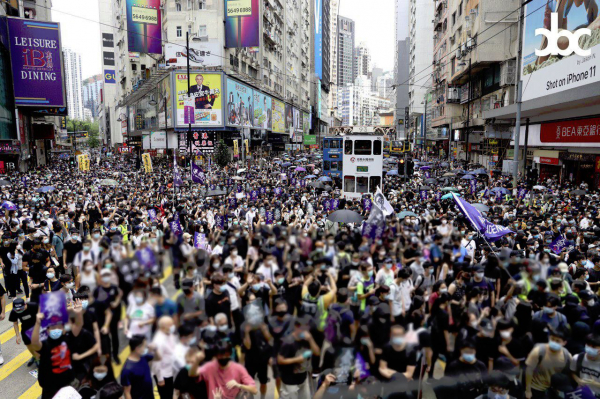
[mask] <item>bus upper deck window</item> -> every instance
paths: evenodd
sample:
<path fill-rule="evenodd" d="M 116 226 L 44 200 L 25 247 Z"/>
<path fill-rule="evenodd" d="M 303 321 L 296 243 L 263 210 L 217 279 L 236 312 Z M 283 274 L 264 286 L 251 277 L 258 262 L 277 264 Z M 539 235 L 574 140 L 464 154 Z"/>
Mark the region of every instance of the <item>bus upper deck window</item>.
<path fill-rule="evenodd" d="M 334 148 L 335 149 L 340 148 L 338 140 L 332 140 L 331 143 L 330 148 Z"/>
<path fill-rule="evenodd" d="M 352 155 L 353 151 L 353 141 L 351 140 L 346 140 L 344 144 L 344 151 L 345 155 Z"/>
<path fill-rule="evenodd" d="M 382 147 L 382 142 L 379 140 L 375 140 L 373 143 L 373 155 L 381 155 Z"/>
<path fill-rule="evenodd" d="M 355 177 L 353 176 L 344 176 L 344 191 L 347 192 L 355 192 Z"/>
<path fill-rule="evenodd" d="M 328 140 L 324 140 L 324 148 L 329 148 L 329 145 L 330 141 Z"/>
<path fill-rule="evenodd" d="M 355 140 L 354 150 L 354 154 L 357 155 L 370 155 L 372 154 L 371 150 L 372 142 L 371 140 Z"/>

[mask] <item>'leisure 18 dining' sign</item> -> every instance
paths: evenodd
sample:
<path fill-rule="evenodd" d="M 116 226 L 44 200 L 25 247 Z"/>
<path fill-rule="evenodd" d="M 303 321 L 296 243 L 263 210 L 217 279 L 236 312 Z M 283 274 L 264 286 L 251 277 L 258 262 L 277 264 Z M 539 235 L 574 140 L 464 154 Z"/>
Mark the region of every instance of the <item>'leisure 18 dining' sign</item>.
<path fill-rule="evenodd" d="M 21 106 L 64 107 L 63 72 L 61 52 L 60 27 L 59 23 L 15 18 L 7 18 L 9 30 L 11 61 L 15 100 L 16 105 Z"/>

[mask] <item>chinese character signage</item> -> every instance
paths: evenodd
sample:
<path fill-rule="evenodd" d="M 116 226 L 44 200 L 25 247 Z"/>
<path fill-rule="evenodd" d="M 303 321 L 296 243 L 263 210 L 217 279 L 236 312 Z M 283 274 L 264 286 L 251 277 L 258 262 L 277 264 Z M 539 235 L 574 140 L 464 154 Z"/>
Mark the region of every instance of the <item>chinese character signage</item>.
<path fill-rule="evenodd" d="M 588 119 L 574 120 L 549 123 L 542 123 L 540 133 L 540 141 L 543 143 L 596 143 L 600 142 L 600 118 L 592 118 Z"/>
<path fill-rule="evenodd" d="M 192 148 L 194 152 L 199 151 L 203 153 L 214 153 L 215 139 L 216 132 L 200 131 L 198 132 L 192 132 Z"/>
<path fill-rule="evenodd" d="M 177 98 L 177 126 L 182 127 L 186 127 L 188 123 L 192 123 L 192 127 L 220 127 L 223 125 L 222 114 L 222 93 L 221 74 L 217 73 L 201 73 L 203 74 L 191 73 L 190 90 L 189 92 L 191 99 L 188 99 L 187 78 L 187 73 L 176 73 L 175 86 Z M 186 107 L 189 113 L 186 116 Z"/>
<path fill-rule="evenodd" d="M 60 33 L 60 27 L 58 23 L 14 18 L 7 18 L 10 41 L 10 48 L 15 102 L 17 106 L 65 107 L 65 103 L 63 87 L 63 75 Z"/>

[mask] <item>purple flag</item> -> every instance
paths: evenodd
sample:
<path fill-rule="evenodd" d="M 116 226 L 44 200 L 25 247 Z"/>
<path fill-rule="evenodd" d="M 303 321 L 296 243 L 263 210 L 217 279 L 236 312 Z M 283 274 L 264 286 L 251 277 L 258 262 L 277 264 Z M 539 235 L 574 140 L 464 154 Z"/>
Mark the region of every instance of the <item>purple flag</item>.
<path fill-rule="evenodd" d="M 237 193 L 242 193 L 243 189 L 242 185 L 240 184 L 238 184 L 237 187 Z"/>
<path fill-rule="evenodd" d="M 257 200 L 258 198 L 258 191 L 256 190 L 252 190 L 250 194 L 250 199 L 253 200 Z"/>
<path fill-rule="evenodd" d="M 367 198 L 366 197 L 363 201 L 363 207 L 366 211 L 370 211 L 372 207 L 372 203 L 371 199 Z"/>
<path fill-rule="evenodd" d="M 10 201 L 4 201 L 1 206 L 4 209 L 12 211 L 12 210 L 16 210 L 18 209 L 17 205 Z"/>
<path fill-rule="evenodd" d="M 337 199 L 333 199 L 330 201 L 332 210 L 335 210 L 339 208 L 339 199 L 335 198 Z"/>
<path fill-rule="evenodd" d="M 157 214 L 157 213 L 155 209 L 150 209 L 147 211 L 149 219 L 156 222 Z"/>
<path fill-rule="evenodd" d="M 471 179 L 473 180 L 470 180 L 470 186 L 472 196 L 474 193 L 475 195 L 477 183 L 475 179 Z"/>
<path fill-rule="evenodd" d="M 577 388 L 577 389 L 567 393 L 566 392 L 565 399 L 595 399 L 595 395 L 589 387 L 589 386 L 585 385 L 584 386 Z M 583 354 L 579 355 L 583 357 Z"/>
<path fill-rule="evenodd" d="M 524 188 L 520 188 L 518 191 L 518 199 L 524 199 L 527 193 L 527 190 Z"/>
<path fill-rule="evenodd" d="M 265 195 L 266 193 L 266 188 L 264 187 L 260 187 L 259 191 L 260 193 L 260 195 Z"/>
<path fill-rule="evenodd" d="M 425 176 L 426 178 L 430 178 L 430 172 L 429 171 L 425 171 Z"/>
<path fill-rule="evenodd" d="M 282 193 L 282 188 L 280 187 L 276 187 L 274 191 L 275 193 L 275 195 L 280 196 Z"/>
<path fill-rule="evenodd" d="M 559 255 L 565 248 L 568 252 L 569 251 L 574 247 L 572 245 L 568 246 L 567 245 L 567 239 L 561 234 L 549 245 L 550 249 L 556 254 Z"/>
<path fill-rule="evenodd" d="M 187 103 L 184 99 L 184 123 L 187 124 L 195 124 L 195 116 L 194 111 L 195 113 L 195 108 L 192 104 L 194 103 L 192 102 Z"/>
<path fill-rule="evenodd" d="M 183 185 L 183 181 L 180 173 L 178 169 L 177 165 L 175 165 L 173 173 L 173 182 L 175 187 L 179 187 Z"/>
<path fill-rule="evenodd" d="M 201 248 L 201 246 L 206 239 L 204 234 L 198 233 L 200 232 L 195 232 L 194 235 L 194 247 L 197 248 Z"/>
<path fill-rule="evenodd" d="M 324 200 L 323 203 L 324 209 L 327 211 L 331 210 L 331 201 L 329 200 Z"/>
<path fill-rule="evenodd" d="M 306 180 L 300 180 L 300 187 L 306 187 Z"/>
<path fill-rule="evenodd" d="M 195 183 L 204 184 L 205 180 L 205 176 L 204 172 L 200 166 L 196 165 L 197 164 L 193 161 L 191 167 L 192 181 Z"/>
<path fill-rule="evenodd" d="M 174 234 L 178 236 L 183 234 L 182 225 L 181 227 L 180 221 L 179 214 L 176 212 L 173 217 L 173 221 L 170 224 L 171 229 L 173 233 Z"/>
<path fill-rule="evenodd" d="M 148 247 L 136 251 L 136 257 L 143 268 L 148 271 L 154 271 L 157 265 L 156 257 L 153 251 Z"/>
<path fill-rule="evenodd" d="M 296 184 L 296 178 L 291 178 L 290 180 L 290 184 L 291 186 L 295 186 Z"/>
<path fill-rule="evenodd" d="M 502 199 L 502 192 L 499 190 L 497 190 L 495 194 L 496 194 L 496 199 L 497 201 L 501 201 Z"/>
<path fill-rule="evenodd" d="M 220 215 L 216 215 L 215 218 L 215 225 L 222 230 L 224 229 L 225 221 L 225 220 L 224 216 Z"/>
<path fill-rule="evenodd" d="M 210 184 L 209 189 L 212 190 L 216 190 L 216 185 L 214 184 Z"/>
<path fill-rule="evenodd" d="M 418 193 L 420 194 L 420 198 L 422 201 L 426 201 L 428 197 L 427 192 L 426 190 L 422 190 Z"/>
<path fill-rule="evenodd" d="M 485 236 L 488 241 L 493 242 L 499 239 L 503 236 L 513 232 L 508 228 L 500 225 L 496 225 L 490 222 L 483 217 L 480 212 L 469 203 L 456 195 L 457 194 L 451 193 L 457 205 L 461 211 L 469 220 L 475 229 Z"/>
<path fill-rule="evenodd" d="M 436 191 L 436 199 L 438 202 L 441 201 L 442 194 L 440 194 L 442 193 L 438 191 L 437 193 Z"/>
<path fill-rule="evenodd" d="M 40 295 L 40 312 L 44 314 L 41 324 L 41 327 L 46 328 L 51 325 L 60 324 L 66 324 L 69 320 L 67 308 L 67 301 L 65 293 L 61 291 L 55 291 Z"/>
<path fill-rule="evenodd" d="M 237 208 L 237 199 L 235 198 L 230 198 L 228 199 L 229 205 L 232 208 Z"/>
<path fill-rule="evenodd" d="M 268 225 L 273 224 L 274 219 L 274 215 L 273 211 L 266 211 L 265 217 L 267 226 Z"/>

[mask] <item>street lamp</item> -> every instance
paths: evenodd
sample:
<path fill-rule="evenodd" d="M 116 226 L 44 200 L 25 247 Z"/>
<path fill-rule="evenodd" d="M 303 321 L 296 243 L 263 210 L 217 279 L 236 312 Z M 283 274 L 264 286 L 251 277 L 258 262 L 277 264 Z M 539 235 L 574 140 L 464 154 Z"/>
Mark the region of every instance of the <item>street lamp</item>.
<path fill-rule="evenodd" d="M 468 147 L 469 143 L 470 129 L 470 105 L 472 89 L 471 84 L 471 60 L 469 56 L 468 65 L 468 83 L 467 106 L 467 119 L 465 123 L 466 141 L 465 150 L 466 148 L 466 160 L 468 165 L 470 159 L 470 152 Z M 465 62 L 460 62 L 459 66 L 463 67 L 467 65 Z"/>

